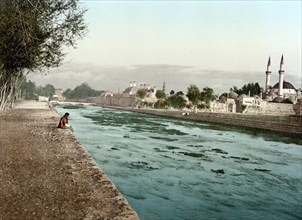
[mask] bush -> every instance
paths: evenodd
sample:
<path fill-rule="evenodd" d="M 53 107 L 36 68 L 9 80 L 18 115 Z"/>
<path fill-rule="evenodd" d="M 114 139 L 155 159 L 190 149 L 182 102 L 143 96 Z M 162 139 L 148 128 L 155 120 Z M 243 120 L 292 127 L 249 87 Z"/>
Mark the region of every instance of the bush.
<path fill-rule="evenodd" d="M 159 109 L 167 109 L 168 108 L 168 104 L 166 100 L 159 100 L 154 103 L 154 108 Z"/>
<path fill-rule="evenodd" d="M 170 96 L 167 100 L 167 104 L 172 107 L 177 109 L 181 109 L 185 107 L 186 106 L 186 102 L 184 98 L 182 96 L 174 95 L 172 96 Z"/>

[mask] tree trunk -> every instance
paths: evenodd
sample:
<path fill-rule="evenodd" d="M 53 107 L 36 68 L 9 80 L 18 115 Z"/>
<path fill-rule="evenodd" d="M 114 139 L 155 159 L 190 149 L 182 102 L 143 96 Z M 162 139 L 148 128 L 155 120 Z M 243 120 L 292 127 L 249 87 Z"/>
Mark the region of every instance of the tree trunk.
<path fill-rule="evenodd" d="M 17 94 L 18 89 L 19 89 L 22 82 L 24 78 L 20 76 L 22 76 L 22 72 L 20 72 L 15 76 L 12 74 L 10 74 L 5 80 L 5 76 L 4 73 L 0 75 L 0 86 L 1 84 L 0 91 L 0 112 L 2 112 L 7 109 L 13 107 L 14 101 Z"/>

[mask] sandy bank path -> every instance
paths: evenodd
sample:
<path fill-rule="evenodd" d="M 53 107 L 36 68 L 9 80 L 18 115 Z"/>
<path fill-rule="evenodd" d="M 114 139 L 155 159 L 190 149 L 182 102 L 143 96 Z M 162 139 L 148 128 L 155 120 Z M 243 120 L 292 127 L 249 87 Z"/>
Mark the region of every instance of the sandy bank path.
<path fill-rule="evenodd" d="M 42 103 L 19 103 L 15 109 L 0 114 L 0 219 L 62 219 L 66 220 L 71 219 L 138 219 L 136 212 L 131 208 L 127 202 L 116 189 L 87 153 L 69 130 L 57 129 L 56 126 L 59 120 L 58 114 L 54 111 L 50 110 L 47 103 L 41 104 Z"/>

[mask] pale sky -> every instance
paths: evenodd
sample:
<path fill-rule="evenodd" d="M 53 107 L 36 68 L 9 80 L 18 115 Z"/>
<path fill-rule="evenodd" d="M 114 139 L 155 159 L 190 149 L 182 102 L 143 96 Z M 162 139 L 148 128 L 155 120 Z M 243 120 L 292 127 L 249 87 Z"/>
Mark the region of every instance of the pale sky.
<path fill-rule="evenodd" d="M 265 81 L 265 73 L 268 57 L 271 56 L 272 71 L 271 84 L 277 83 L 280 58 L 284 54 L 285 80 L 290 82 L 297 88 L 301 88 L 301 14 L 302 8 L 301 1 L 154 1 L 115 1 L 87 0 L 81 2 L 88 10 L 86 15 L 89 31 L 86 37 L 78 42 L 77 50 L 70 49 L 63 65 L 57 69 L 50 70 L 47 75 L 39 74 L 29 77 L 39 85 L 50 83 L 56 87 L 64 89 L 71 88 L 86 82 L 95 89 L 100 90 L 122 91 L 128 86 L 130 81 L 141 83 L 146 83 L 161 89 L 164 81 L 168 90 L 185 91 L 190 84 L 195 84 L 201 89 L 206 86 L 213 88 L 216 93 L 227 92 L 233 85 L 240 87 L 249 82 L 258 82 L 263 88 Z"/>

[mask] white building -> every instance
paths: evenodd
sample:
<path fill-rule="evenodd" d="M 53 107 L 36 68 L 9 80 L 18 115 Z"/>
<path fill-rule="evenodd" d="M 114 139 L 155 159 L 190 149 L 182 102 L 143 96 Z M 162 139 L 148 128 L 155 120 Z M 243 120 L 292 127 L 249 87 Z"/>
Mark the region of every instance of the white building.
<path fill-rule="evenodd" d="M 60 89 L 55 89 L 55 93 L 52 97 L 51 100 L 54 101 L 64 101 L 65 99 L 65 97 L 63 95 L 63 89 L 62 89 L 58 88 Z"/>
<path fill-rule="evenodd" d="M 273 86 L 270 85 L 270 79 L 271 71 L 270 66 L 271 68 L 271 63 L 270 56 L 267 64 L 266 77 L 266 81 L 265 86 L 264 97 L 268 100 L 272 100 L 277 97 L 280 99 L 292 98 L 292 97 L 297 95 L 297 91 L 294 86 L 290 83 L 284 80 L 284 60 L 283 55 L 282 55 L 280 63 L 280 67 L 278 72 L 279 74 L 279 82 L 277 83 Z"/>

